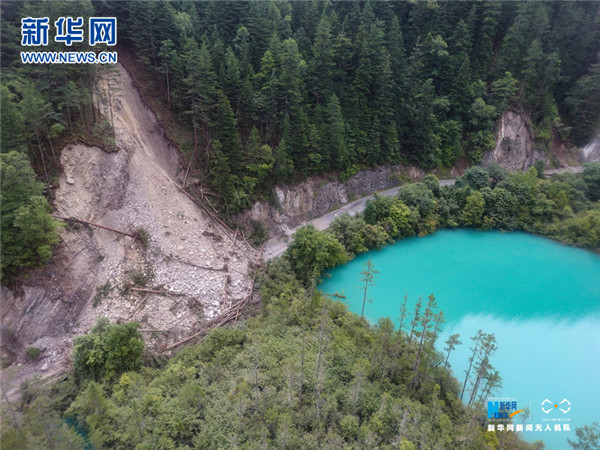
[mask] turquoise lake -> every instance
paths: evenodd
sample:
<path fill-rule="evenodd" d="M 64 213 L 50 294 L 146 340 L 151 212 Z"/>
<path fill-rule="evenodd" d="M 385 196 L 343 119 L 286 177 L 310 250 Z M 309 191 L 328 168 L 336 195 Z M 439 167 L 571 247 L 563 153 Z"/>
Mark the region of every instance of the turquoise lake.
<path fill-rule="evenodd" d="M 370 258 L 379 273 L 367 296 L 374 301 L 365 305 L 365 315 L 372 323 L 383 317 L 390 317 L 397 325 L 403 294 L 408 293 L 407 307 L 412 315 L 417 298 L 421 295 L 425 301 L 432 292 L 447 319 L 437 345 L 441 351 L 449 334 L 459 333 L 462 343 L 450 357 L 453 373 L 462 383 L 470 354 L 471 338 L 480 328 L 484 333 L 495 333 L 498 349 L 490 361 L 503 378 L 503 385 L 493 396 L 516 400 L 519 408 L 529 407 L 531 414 L 524 424 L 534 424 L 534 431 L 524 431 L 521 435 L 528 441 L 542 439 L 550 450 L 568 449 L 567 438 L 575 440 L 575 428 L 600 420 L 600 255 L 525 233 L 456 229 L 439 231 L 427 237 L 405 239 L 383 249 L 360 255 L 347 264 L 330 270 L 319 288 L 323 293 L 344 293 L 349 310 L 360 314 L 362 303 L 361 271 L 365 262 Z M 568 399 L 562 406 L 565 413 L 554 407 L 544 414 L 542 403 L 547 399 L 554 404 Z M 518 414 L 513 420 L 515 424 L 524 423 Z M 542 424 L 542 431 L 535 431 L 536 424 Z M 557 424 L 561 426 L 561 431 L 553 431 Z M 562 431 L 566 424 L 571 431 Z M 545 431 L 548 424 L 552 431 Z"/>

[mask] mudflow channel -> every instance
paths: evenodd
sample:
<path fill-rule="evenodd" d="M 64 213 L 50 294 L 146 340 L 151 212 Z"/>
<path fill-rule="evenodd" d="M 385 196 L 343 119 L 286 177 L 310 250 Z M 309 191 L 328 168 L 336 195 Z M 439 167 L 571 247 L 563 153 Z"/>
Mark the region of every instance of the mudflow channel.
<path fill-rule="evenodd" d="M 154 115 L 144 104 L 127 71 L 120 65 L 111 83 L 116 144 L 119 151 L 109 153 L 99 148 L 80 144 L 65 146 L 60 156 L 64 170 L 55 197 L 55 208 L 58 215 L 77 218 L 128 232 L 143 228 L 150 235 L 146 249 L 137 240 L 95 227 L 68 225 L 61 236 L 61 241 L 52 262 L 30 274 L 25 285 L 15 292 L 3 288 L 1 304 L 3 359 L 14 361 L 3 377 L 5 392 L 37 373 L 45 377 L 59 374 L 69 367 L 73 337 L 87 332 L 101 315 L 115 321 L 138 321 L 148 346 L 158 349 L 184 338 L 235 301 L 245 298 L 251 291 L 250 267 L 260 258 L 257 252 L 213 222 L 178 188 L 180 167 L 176 150 L 167 140 Z M 25 355 L 26 347 L 39 347 L 43 352 L 36 362 L 28 361 Z M 174 295 L 161 295 L 127 289 L 127 285 L 170 292 Z"/>

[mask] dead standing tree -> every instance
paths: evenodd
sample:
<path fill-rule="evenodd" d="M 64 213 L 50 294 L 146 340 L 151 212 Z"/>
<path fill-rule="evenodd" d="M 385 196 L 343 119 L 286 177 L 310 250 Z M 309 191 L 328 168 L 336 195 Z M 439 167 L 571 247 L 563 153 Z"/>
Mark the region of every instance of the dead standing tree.
<path fill-rule="evenodd" d="M 361 314 L 361 318 L 364 316 L 365 302 L 370 302 L 373 300 L 367 299 L 368 288 L 375 285 L 374 281 L 375 275 L 379 273 L 375 269 L 371 259 L 368 259 L 364 265 L 364 269 L 361 273 L 362 277 L 361 280 L 364 283 L 363 288 L 363 293 L 364 291 L 362 306 Z"/>

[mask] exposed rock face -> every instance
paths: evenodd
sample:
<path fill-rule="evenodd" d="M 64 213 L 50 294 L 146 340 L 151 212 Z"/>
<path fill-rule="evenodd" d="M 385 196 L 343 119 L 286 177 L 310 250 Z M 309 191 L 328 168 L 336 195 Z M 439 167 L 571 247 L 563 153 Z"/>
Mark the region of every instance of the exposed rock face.
<path fill-rule="evenodd" d="M 597 137 L 584 147 L 580 149 L 580 153 L 582 162 L 600 162 L 600 137 Z"/>
<path fill-rule="evenodd" d="M 337 178 L 329 179 L 322 177 L 315 177 L 294 185 L 279 186 L 274 188 L 279 208 L 265 201 L 256 202 L 251 209 L 240 214 L 238 218 L 243 224 L 252 221 L 258 222 L 276 234 L 287 234 L 288 230 L 306 221 L 322 215 L 331 210 L 353 199 L 381 190 L 399 185 L 401 176 L 417 179 L 422 178 L 426 172 L 413 167 L 398 166 L 382 167 L 371 170 L 362 170 L 345 182 L 341 182 Z"/>
<path fill-rule="evenodd" d="M 543 151 L 534 148 L 533 134 L 529 126 L 521 114 L 509 110 L 502 115 L 498 131 L 496 144 L 495 148 L 484 155 L 483 162 L 484 165 L 491 162 L 495 162 L 511 171 L 527 169 L 533 165 L 539 160 L 548 161 Z"/>

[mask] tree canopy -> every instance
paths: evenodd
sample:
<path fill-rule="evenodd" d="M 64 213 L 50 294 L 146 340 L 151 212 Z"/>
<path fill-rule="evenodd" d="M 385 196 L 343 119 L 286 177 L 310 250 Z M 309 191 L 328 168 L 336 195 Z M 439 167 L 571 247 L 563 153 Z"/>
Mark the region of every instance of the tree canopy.
<path fill-rule="evenodd" d="M 523 2 L 516 4 L 497 2 L 394 2 L 381 5 L 367 1 L 349 4 L 334 2 L 186 2 L 95 2 L 96 13 L 124 18 L 119 40 L 133 48 L 146 68 L 156 75 L 156 87 L 165 92 L 165 101 L 197 135 L 201 156 L 195 169 L 206 174 L 222 208 L 231 213 L 248 206 L 272 185 L 330 171 L 346 174 L 359 167 L 406 162 L 426 168 L 451 167 L 461 157 L 478 164 L 484 152 L 494 146 L 496 119 L 508 109 L 518 110 L 532 122 L 537 147 L 549 146 L 554 130 L 580 144 L 592 138 L 598 127 L 600 104 L 597 85 L 598 64 L 594 64 L 600 34 L 593 2 Z M 257 167 L 256 150 L 266 145 L 273 154 Z M 18 123 L 20 117 L 8 108 L 6 114 Z"/>
<path fill-rule="evenodd" d="M 36 266 L 47 260 L 51 257 L 51 249 L 59 240 L 58 231 L 61 225 L 49 215 L 50 208 L 46 199 L 43 195 L 43 185 L 38 181 L 26 155 L 16 151 L 0 154 L 1 179 L 0 199 L 1 207 L 1 273 L 3 283 L 16 274 L 20 268 Z"/>

